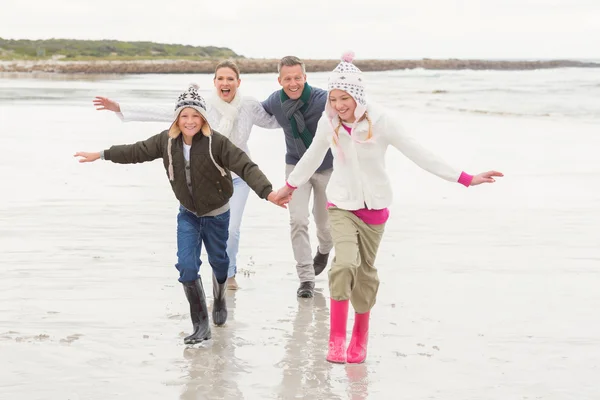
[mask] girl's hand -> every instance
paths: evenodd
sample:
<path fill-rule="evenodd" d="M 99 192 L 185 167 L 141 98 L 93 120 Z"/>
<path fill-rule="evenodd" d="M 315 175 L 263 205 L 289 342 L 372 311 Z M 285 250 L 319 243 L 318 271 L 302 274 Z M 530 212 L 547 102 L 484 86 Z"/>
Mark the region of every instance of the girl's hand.
<path fill-rule="evenodd" d="M 277 191 L 276 194 L 277 199 L 287 198 L 289 197 L 290 199 L 293 192 L 295 189 L 292 188 L 286 184 Z"/>
<path fill-rule="evenodd" d="M 283 208 L 287 208 L 287 206 L 286 206 L 289 202 L 291 198 L 291 195 L 290 195 L 283 197 L 279 197 L 277 192 L 273 191 L 268 195 L 267 200 L 276 205 Z"/>
<path fill-rule="evenodd" d="M 78 152 L 74 154 L 74 157 L 82 157 L 79 160 L 80 163 L 91 162 L 95 161 L 99 159 L 100 159 L 100 152 L 91 152 L 93 153 L 87 152 Z"/>
<path fill-rule="evenodd" d="M 120 112 L 120 104 L 115 101 L 105 97 L 98 96 L 97 95 L 93 101 L 93 103 L 96 108 L 96 110 L 107 110 L 115 112 Z"/>
<path fill-rule="evenodd" d="M 484 172 L 473 176 L 470 186 L 473 186 L 478 185 L 482 183 L 494 183 L 495 181 L 496 180 L 492 177 L 504 177 L 503 173 L 495 171 L 487 171 L 489 172 Z"/>

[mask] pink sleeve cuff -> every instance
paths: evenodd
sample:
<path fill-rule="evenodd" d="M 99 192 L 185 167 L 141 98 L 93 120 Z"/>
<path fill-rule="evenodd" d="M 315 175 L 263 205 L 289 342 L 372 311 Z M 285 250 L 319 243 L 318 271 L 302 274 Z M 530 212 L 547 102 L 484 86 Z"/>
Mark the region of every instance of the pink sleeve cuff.
<path fill-rule="evenodd" d="M 458 180 L 458 182 L 466 187 L 469 187 L 471 184 L 473 177 L 474 176 L 470 175 L 463 171 L 460 176 Z"/>
<path fill-rule="evenodd" d="M 296 189 L 298 188 L 291 185 L 286 181 L 286 186 L 288 186 L 290 188 L 295 190 Z"/>

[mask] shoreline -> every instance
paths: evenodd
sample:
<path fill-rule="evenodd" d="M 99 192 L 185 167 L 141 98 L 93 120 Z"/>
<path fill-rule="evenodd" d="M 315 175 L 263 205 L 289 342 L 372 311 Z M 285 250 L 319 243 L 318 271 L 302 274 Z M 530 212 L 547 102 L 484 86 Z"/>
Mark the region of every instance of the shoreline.
<path fill-rule="evenodd" d="M 44 60 L 37 61 L 23 60 L 0 61 L 0 73 L 35 73 L 72 74 L 177 74 L 200 73 L 213 73 L 216 65 L 221 59 L 195 61 L 170 59 L 158 59 L 156 60 L 110 60 L 76 61 Z M 481 60 L 453 59 L 422 59 L 420 60 L 356 60 L 355 65 L 363 71 L 382 71 L 412 69 L 447 70 L 525 70 L 563 68 L 600 68 L 600 63 L 563 60 L 525 61 Z M 277 71 L 278 59 L 243 59 L 234 59 L 243 73 L 273 73 Z M 323 72 L 332 71 L 340 60 L 327 60 L 305 59 L 307 72 Z"/>

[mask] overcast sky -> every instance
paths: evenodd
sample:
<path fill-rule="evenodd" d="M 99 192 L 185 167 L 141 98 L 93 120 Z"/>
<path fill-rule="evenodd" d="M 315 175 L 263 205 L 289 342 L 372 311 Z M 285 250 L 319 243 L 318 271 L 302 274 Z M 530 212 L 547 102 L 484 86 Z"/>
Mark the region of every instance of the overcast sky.
<path fill-rule="evenodd" d="M 105 0 L 101 1 L 79 0 L 0 0 L 0 37 L 11 39 L 31 39 L 60 38 L 134 40 L 228 47 L 243 56 L 277 58 L 291 54 L 304 58 L 337 58 L 344 50 L 353 49 L 358 58 L 580 58 L 600 59 L 600 0 L 414 0 L 410 2 L 399 0 L 313 0 L 297 1 L 275 0 L 182 0 L 178 1 L 138 0 Z"/>

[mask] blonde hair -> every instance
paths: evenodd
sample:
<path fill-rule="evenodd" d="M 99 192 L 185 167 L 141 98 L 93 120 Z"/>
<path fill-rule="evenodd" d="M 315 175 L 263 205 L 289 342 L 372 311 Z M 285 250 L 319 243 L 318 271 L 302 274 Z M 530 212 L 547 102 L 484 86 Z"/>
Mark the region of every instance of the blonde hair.
<path fill-rule="evenodd" d="M 369 126 L 367 138 L 366 140 L 370 140 L 372 137 L 372 123 L 370 118 L 369 117 L 367 112 L 365 112 L 365 114 L 360 118 L 358 122 L 359 122 L 364 119 L 366 119 L 368 123 Z M 333 140 L 334 143 L 337 147 L 339 144 L 339 130 L 342 126 L 342 122 L 341 118 L 338 117 L 339 122 L 337 127 L 333 129 L 335 134 Z"/>
<path fill-rule="evenodd" d="M 189 106 L 184 106 L 179 111 L 175 120 L 172 124 L 169 130 L 168 135 L 170 138 L 175 139 L 181 134 L 181 130 L 178 125 L 181 112 L 186 108 L 190 108 L 194 110 L 198 114 L 199 114 L 203 121 L 203 124 L 201 128 L 202 134 L 207 137 L 212 134 L 210 127 L 207 121 L 203 115 L 197 110 L 193 107 Z"/>

